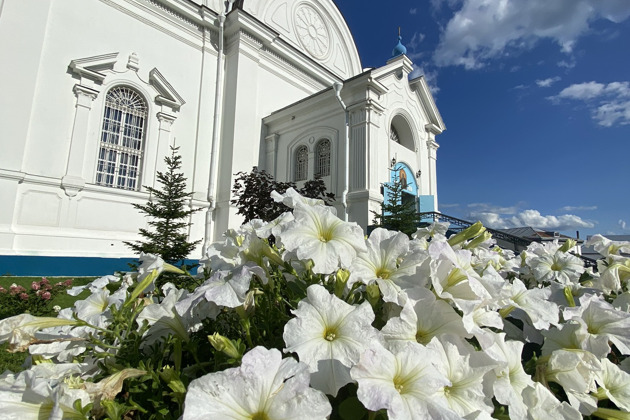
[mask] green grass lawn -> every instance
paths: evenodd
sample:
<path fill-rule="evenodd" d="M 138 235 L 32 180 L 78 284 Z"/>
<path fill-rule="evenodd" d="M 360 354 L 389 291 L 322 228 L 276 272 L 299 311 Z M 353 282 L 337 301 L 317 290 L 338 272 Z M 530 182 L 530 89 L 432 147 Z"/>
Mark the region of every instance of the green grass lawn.
<path fill-rule="evenodd" d="M 0 344 L 0 374 L 6 370 L 14 372 L 22 370 L 22 365 L 28 356 L 28 352 L 22 353 L 8 353 L 8 343 Z M 0 276 L 0 286 L 8 289 L 14 283 L 26 288 L 30 288 L 33 281 L 40 281 L 43 277 L 28 277 Z M 78 300 L 87 298 L 90 293 L 87 289 L 77 296 L 71 296 L 66 293 L 61 293 L 54 298 L 52 302 L 54 305 L 58 305 L 62 308 L 70 307 Z M 97 277 L 79 277 L 73 279 L 72 286 L 86 285 Z M 63 282 L 70 277 L 48 277 L 51 283 Z"/>

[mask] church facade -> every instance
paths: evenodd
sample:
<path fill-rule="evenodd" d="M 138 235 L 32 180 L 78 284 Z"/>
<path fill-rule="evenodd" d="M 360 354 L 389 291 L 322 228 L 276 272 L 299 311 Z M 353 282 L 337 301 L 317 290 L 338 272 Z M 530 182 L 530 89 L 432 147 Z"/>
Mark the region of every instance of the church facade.
<path fill-rule="evenodd" d="M 193 258 L 201 257 L 203 246 L 220 239 L 226 229 L 240 225 L 241 220 L 230 202 L 235 173 L 248 172 L 256 165 L 279 180 L 301 182 L 321 176 L 337 198 L 337 214 L 366 228 L 386 195 L 382 187 L 395 178 L 406 180 L 406 198 L 416 202 L 420 211 L 437 211 L 436 136 L 446 128 L 423 76 L 410 80 L 412 62 L 402 53 L 390 59 L 382 68 L 363 69 L 350 30 L 332 0 L 49 0 L 0 0 L 0 78 L 3 84 L 0 119 L 0 255 L 27 255 L 117 258 L 133 256 L 122 242 L 137 239 L 138 228 L 146 226 L 146 219 L 131 205 L 151 199 L 145 186 L 159 187 L 155 172 L 165 169 L 163 160 L 173 146 L 179 147 L 189 191 L 194 194 L 190 206 L 203 209 L 192 216 L 189 239 L 202 241 Z"/>

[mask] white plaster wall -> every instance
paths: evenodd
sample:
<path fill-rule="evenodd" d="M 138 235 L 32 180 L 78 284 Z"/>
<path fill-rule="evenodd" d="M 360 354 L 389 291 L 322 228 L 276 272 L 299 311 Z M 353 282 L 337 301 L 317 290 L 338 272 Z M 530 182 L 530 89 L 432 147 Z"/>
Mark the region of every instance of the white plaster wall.
<path fill-rule="evenodd" d="M 9 118 L 4 111 L 2 125 L 6 131 L 0 137 L 5 153 L 0 154 L 2 202 L 11 204 L 0 213 L 0 249 L 2 253 L 62 255 L 132 256 L 121 241 L 137 239 L 137 230 L 147 223 L 131 203 L 144 203 L 149 197 L 147 193 L 126 191 L 93 185 L 106 90 L 118 83 L 128 84 L 144 94 L 149 106 L 142 184 L 156 186 L 154 170 L 163 168 L 163 159 L 169 144 L 162 145 L 158 154 L 157 145 L 159 130 L 158 112 L 167 111 L 177 117 L 171 128 L 169 143 L 178 145 L 183 159 L 183 170 L 188 178 L 188 187 L 206 191 L 209 153 L 207 132 L 211 132 L 211 126 L 198 134 L 200 106 L 201 53 L 202 37 L 198 29 L 182 21 L 170 22 L 148 5 L 136 7 L 125 1 L 113 6 L 97 0 L 68 0 L 43 3 L 6 0 L 0 22 L 0 39 L 21 39 L 18 43 L 0 42 L 0 58 L 23 65 L 2 66 L 2 80 L 12 80 L 10 94 L 2 97 L 2 108 L 15 110 Z M 119 53 L 113 71 L 102 70 L 107 76 L 90 110 L 83 174 L 87 186 L 75 197 L 68 197 L 59 185 L 66 171 L 75 113 L 76 98 L 72 87 L 81 81 L 67 68 L 72 60 L 113 52 Z M 163 109 L 155 102 L 156 90 L 148 85 L 149 72 L 156 67 L 186 102 L 178 113 Z M 217 54 L 209 44 L 206 53 L 213 71 L 205 73 L 207 101 L 213 103 Z M 190 239 L 201 239 L 205 223 L 195 216 Z M 126 68 L 128 57 L 134 51 L 140 59 L 138 74 Z M 204 108 L 208 115 L 200 117 L 211 122 L 213 109 Z M 204 160 L 195 160 L 195 154 L 205 149 Z M 21 184 L 17 185 L 16 174 L 24 174 Z M 196 206 L 204 206 L 203 201 L 196 201 Z"/>

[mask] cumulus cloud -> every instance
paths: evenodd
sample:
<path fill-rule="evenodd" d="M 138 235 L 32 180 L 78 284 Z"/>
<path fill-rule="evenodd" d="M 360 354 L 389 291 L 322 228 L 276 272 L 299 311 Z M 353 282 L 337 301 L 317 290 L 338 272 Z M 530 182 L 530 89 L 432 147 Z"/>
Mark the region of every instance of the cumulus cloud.
<path fill-rule="evenodd" d="M 625 220 L 620 219 L 618 222 L 618 223 L 622 230 L 626 230 L 627 226 L 627 224 Z"/>
<path fill-rule="evenodd" d="M 497 229 L 502 229 L 528 226 L 534 228 L 544 230 L 564 231 L 582 228 L 591 228 L 595 227 L 595 223 L 583 219 L 577 215 L 567 214 L 557 216 L 555 215 L 542 215 L 538 210 L 528 209 L 512 215 L 505 215 L 495 212 L 481 212 L 470 214 L 476 219 L 480 220 L 486 226 Z"/>
<path fill-rule="evenodd" d="M 593 119 L 600 125 L 607 127 L 630 124 L 630 82 L 612 82 L 607 84 L 590 81 L 569 86 L 565 88 L 556 95 L 548 98 L 555 104 L 559 104 L 565 101 L 577 101 L 584 102 L 590 111 Z"/>
<path fill-rule="evenodd" d="M 541 80 L 536 80 L 535 82 L 538 87 L 540 87 L 545 88 L 550 87 L 557 82 L 561 80 L 561 78 L 559 77 L 551 77 L 553 78 L 549 78 Z"/>
<path fill-rule="evenodd" d="M 454 65 L 461 65 L 468 69 L 482 68 L 490 60 L 509 54 L 514 50 L 524 50 L 532 48 L 540 39 L 549 39 L 557 43 L 564 53 L 571 53 L 578 38 L 589 30 L 591 22 L 600 19 L 604 19 L 617 23 L 630 17 L 630 9 L 626 0 L 484 0 L 463 0 L 461 7 L 447 24 L 443 32 L 434 57 L 436 64 L 441 66 Z M 433 8 L 439 8 L 447 1 L 450 7 L 458 4 L 446 0 L 432 0 Z"/>

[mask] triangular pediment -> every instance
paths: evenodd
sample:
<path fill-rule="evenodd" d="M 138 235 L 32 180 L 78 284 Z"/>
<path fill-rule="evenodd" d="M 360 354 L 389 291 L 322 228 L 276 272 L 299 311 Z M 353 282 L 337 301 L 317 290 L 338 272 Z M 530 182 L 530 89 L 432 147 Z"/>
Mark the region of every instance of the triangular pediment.
<path fill-rule="evenodd" d="M 103 71 L 108 70 L 112 70 L 117 60 L 118 52 L 112 53 L 89 57 L 77 59 L 71 61 L 69 67 L 75 74 L 82 78 L 86 78 L 101 84 L 106 77 L 106 75 Z"/>
<path fill-rule="evenodd" d="M 155 88 L 158 92 L 158 96 L 156 96 L 155 101 L 169 106 L 175 110 L 179 110 L 181 106 L 185 104 L 184 100 L 162 74 L 155 68 L 149 72 L 149 84 Z"/>

